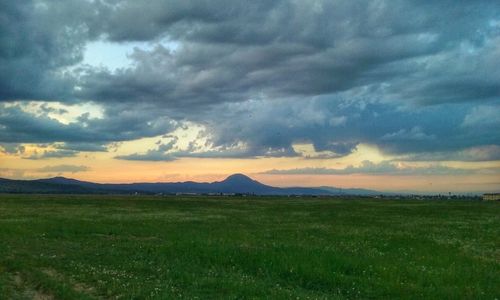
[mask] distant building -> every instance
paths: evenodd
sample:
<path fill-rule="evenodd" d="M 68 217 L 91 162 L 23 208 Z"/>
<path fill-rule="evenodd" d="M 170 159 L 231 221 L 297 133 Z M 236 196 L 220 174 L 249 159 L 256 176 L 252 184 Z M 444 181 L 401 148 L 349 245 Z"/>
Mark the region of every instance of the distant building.
<path fill-rule="evenodd" d="M 486 201 L 499 201 L 500 199 L 500 193 L 486 193 L 488 194 L 483 194 L 483 200 Z"/>

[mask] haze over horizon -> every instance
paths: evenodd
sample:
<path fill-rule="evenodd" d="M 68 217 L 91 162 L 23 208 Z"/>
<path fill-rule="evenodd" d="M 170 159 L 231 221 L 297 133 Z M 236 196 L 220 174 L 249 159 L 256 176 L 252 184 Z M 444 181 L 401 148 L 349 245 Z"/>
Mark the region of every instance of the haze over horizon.
<path fill-rule="evenodd" d="M 147 3 L 129 0 L 61 1 L 8 1 L 0 6 L 0 178 L 29 179 L 61 176 L 101 183 L 197 181 L 218 181 L 234 173 L 243 173 L 265 184 L 276 186 L 363 188 L 385 191 L 456 192 L 500 192 L 500 3 L 493 1 L 349 1 L 345 0 L 277 1 L 184 1 L 154 0 Z"/>

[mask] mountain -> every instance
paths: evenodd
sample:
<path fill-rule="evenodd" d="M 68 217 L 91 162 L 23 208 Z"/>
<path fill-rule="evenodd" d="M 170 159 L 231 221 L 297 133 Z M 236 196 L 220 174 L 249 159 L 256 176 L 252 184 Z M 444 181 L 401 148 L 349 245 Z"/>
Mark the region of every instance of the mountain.
<path fill-rule="evenodd" d="M 246 176 L 242 174 L 233 174 L 224 180 L 220 182 L 215 182 L 210 184 L 210 188 L 216 191 L 223 191 L 226 193 L 236 193 L 259 194 L 279 194 L 282 190 L 279 188 L 272 187 L 261 183 Z"/>
<path fill-rule="evenodd" d="M 338 189 L 325 187 L 317 188 L 298 187 L 282 188 L 265 185 L 242 174 L 233 174 L 222 181 L 207 183 L 192 182 L 156 183 L 105 184 L 100 184 L 62 177 L 58 177 L 34 180 L 20 180 L 0 179 L 0 192 L 7 193 L 73 193 L 77 194 L 114 193 L 137 193 L 156 194 L 160 193 L 167 194 L 192 193 L 197 194 L 239 194 L 272 195 L 338 195 Z M 380 192 L 357 189 L 352 189 L 351 192 L 358 191 L 368 191 L 374 194 L 380 194 Z M 355 194 L 353 193 L 346 193 L 344 189 L 344 194 Z"/>
<path fill-rule="evenodd" d="M 96 193 L 93 189 L 82 186 L 84 185 L 68 184 L 63 184 L 59 183 L 47 182 L 35 180 L 12 180 L 8 179 L 0 178 L 0 193 L 47 193 L 62 194 L 60 193 L 69 194 L 83 194 Z"/>
<path fill-rule="evenodd" d="M 74 179 L 59 176 L 57 177 L 56 177 L 44 179 L 33 180 L 33 182 L 45 183 L 59 185 L 75 185 L 92 189 L 97 188 L 102 185 L 96 183 L 81 181 Z"/>

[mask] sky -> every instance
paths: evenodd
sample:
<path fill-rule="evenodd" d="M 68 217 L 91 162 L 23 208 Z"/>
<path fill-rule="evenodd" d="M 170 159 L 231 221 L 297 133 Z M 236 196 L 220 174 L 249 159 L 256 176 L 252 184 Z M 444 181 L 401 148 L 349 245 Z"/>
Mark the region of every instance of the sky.
<path fill-rule="evenodd" d="M 28 0 L 24 1 L 4 1 L 0 6 L 0 178 L 29 179 L 63 176 L 97 182 L 125 182 L 210 181 L 221 180 L 233 173 L 244 173 L 262 182 L 276 186 L 325 186 L 369 188 L 384 191 L 407 191 L 441 193 L 491 192 L 500 190 L 500 3 L 496 1 L 325 0 L 181 1 L 159 0 Z"/>

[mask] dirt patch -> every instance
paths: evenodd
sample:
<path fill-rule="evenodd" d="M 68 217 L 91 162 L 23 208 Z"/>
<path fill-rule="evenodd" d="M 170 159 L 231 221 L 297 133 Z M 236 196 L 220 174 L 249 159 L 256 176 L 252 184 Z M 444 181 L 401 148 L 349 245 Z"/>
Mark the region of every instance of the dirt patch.
<path fill-rule="evenodd" d="M 13 281 L 16 287 L 21 287 L 23 283 L 22 277 L 17 273 L 13 275 Z"/>
<path fill-rule="evenodd" d="M 82 283 L 76 282 L 70 279 L 68 280 L 73 290 L 79 293 L 83 293 L 88 295 L 92 295 L 93 294 L 95 290 L 94 288 Z M 47 268 L 49 269 L 43 269 L 42 272 L 52 278 L 58 281 L 64 281 L 65 278 L 63 274 L 61 274 L 55 270 L 53 269 Z"/>
<path fill-rule="evenodd" d="M 50 300 L 54 299 L 54 296 L 50 294 L 40 290 L 32 288 L 29 283 L 24 280 L 21 275 L 21 274 L 16 272 L 12 276 L 12 281 L 17 291 L 21 296 L 22 294 L 22 298 L 38 300 Z"/>
<path fill-rule="evenodd" d="M 34 294 L 32 299 L 35 300 L 51 300 L 55 298 L 51 295 L 46 294 L 41 292 L 37 290 Z"/>

